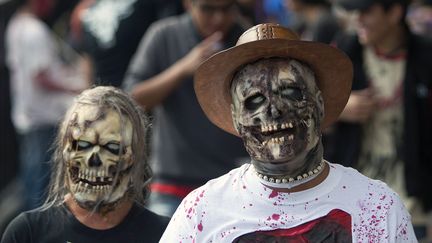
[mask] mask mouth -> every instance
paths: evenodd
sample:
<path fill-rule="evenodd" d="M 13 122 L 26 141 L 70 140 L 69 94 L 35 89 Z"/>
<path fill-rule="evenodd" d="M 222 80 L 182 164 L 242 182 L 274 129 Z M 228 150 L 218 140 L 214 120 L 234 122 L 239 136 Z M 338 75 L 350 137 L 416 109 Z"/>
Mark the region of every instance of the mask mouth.
<path fill-rule="evenodd" d="M 292 144 L 296 136 L 297 132 L 297 126 L 296 122 L 292 121 L 288 121 L 283 123 L 263 124 L 261 126 L 257 126 L 251 127 L 251 132 L 261 145 L 264 146 L 270 143 L 277 144 Z"/>
<path fill-rule="evenodd" d="M 105 171 L 90 169 L 86 169 L 80 170 L 80 168 L 75 166 L 71 166 L 69 170 L 72 182 L 75 184 L 82 184 L 87 185 L 90 187 L 99 187 L 112 186 L 114 178 L 115 177 L 110 174 L 115 175 L 115 173 L 105 173 Z M 131 167 L 128 167 L 128 168 L 124 170 L 119 173 L 119 177 L 117 181 L 117 184 L 119 184 L 121 179 L 123 175 L 129 171 Z"/>

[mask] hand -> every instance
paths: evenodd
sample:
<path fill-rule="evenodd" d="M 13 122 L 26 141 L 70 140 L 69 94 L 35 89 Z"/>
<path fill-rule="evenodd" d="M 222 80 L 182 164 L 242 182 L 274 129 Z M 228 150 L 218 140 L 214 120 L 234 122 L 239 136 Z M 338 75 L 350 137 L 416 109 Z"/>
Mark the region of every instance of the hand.
<path fill-rule="evenodd" d="M 357 91 L 352 91 L 347 104 L 344 109 L 339 118 L 341 121 L 357 123 L 364 123 L 368 121 L 371 116 L 372 116 L 376 109 L 377 104 L 377 100 L 374 95 L 374 91 L 369 88 Z"/>
<path fill-rule="evenodd" d="M 182 64 L 182 69 L 186 75 L 192 75 L 200 64 L 212 55 L 221 50 L 220 42 L 222 39 L 222 32 L 216 32 L 210 36 L 197 45 L 184 57 L 180 61 L 181 66 Z"/>

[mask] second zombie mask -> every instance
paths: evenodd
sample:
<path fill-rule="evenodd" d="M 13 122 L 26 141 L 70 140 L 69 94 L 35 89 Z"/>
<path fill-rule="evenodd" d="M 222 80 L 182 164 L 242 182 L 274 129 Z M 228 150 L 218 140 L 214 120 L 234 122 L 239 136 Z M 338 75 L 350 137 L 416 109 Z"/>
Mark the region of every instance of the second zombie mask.
<path fill-rule="evenodd" d="M 232 82 L 231 93 L 233 102 L 232 109 L 232 114 L 235 128 L 243 139 L 248 152 L 254 160 L 263 162 L 280 163 L 289 161 L 306 154 L 315 147 L 319 140 L 320 129 L 319 125 L 324 113 L 323 102 L 320 92 L 315 83 L 314 73 L 305 65 L 295 60 L 278 58 L 264 59 L 245 66 L 237 72 Z"/>
<path fill-rule="evenodd" d="M 128 191 L 130 179 L 130 169 L 133 162 L 131 157 L 132 153 L 131 149 L 132 137 L 133 132 L 131 122 L 117 111 L 107 108 L 101 108 L 94 105 L 82 105 L 77 108 L 71 116 L 68 127 L 66 146 L 63 153 L 67 164 L 67 181 L 68 187 L 76 201 L 82 206 L 86 208 L 91 208 L 100 203 L 102 205 L 113 203 L 124 197 Z"/>

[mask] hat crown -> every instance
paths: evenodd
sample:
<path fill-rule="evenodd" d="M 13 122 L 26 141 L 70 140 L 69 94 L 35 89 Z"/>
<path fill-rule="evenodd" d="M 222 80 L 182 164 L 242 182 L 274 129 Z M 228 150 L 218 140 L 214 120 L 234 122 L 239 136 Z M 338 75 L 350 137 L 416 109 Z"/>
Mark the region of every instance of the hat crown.
<path fill-rule="evenodd" d="M 236 46 L 246 43 L 250 42 L 263 40 L 276 39 L 295 40 L 295 41 L 299 40 L 299 36 L 294 32 L 277 24 L 271 23 L 267 23 L 263 24 L 260 24 L 252 27 L 243 33 L 239 38 L 236 44 Z"/>

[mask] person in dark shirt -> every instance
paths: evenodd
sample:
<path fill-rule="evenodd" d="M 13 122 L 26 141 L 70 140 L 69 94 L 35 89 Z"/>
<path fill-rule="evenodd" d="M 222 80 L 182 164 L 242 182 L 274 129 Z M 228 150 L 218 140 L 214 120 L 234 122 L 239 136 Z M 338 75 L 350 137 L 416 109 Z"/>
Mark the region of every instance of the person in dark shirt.
<path fill-rule="evenodd" d="M 49 193 L 47 200 L 41 207 L 21 214 L 10 223 L 3 236 L 1 243 L 19 242 L 158 242 L 168 222 L 167 218 L 155 214 L 142 207 L 144 200 L 148 193 L 148 183 L 153 175 L 148 164 L 144 148 L 149 124 L 144 114 L 138 107 L 124 92 L 112 87 L 97 87 L 85 91 L 77 98 L 66 114 L 58 133 Z"/>
<path fill-rule="evenodd" d="M 236 8 L 233 0 L 216 1 L 212 0 L 186 0 L 186 13 L 158 21 L 151 25 L 141 41 L 140 45 L 132 60 L 127 72 L 123 85 L 141 106 L 152 112 L 154 116 L 151 157 L 150 161 L 156 174 L 151 186 L 152 193 L 148 201 L 148 208 L 162 215 L 171 216 L 183 198 L 192 190 L 202 185 L 207 181 L 223 174 L 234 168 L 236 164 L 242 164 L 247 156 L 240 139 L 220 131 L 206 119 L 195 97 L 193 87 L 193 74 L 200 63 L 219 50 L 227 48 L 233 45 L 244 29 L 241 25 L 235 21 Z"/>

